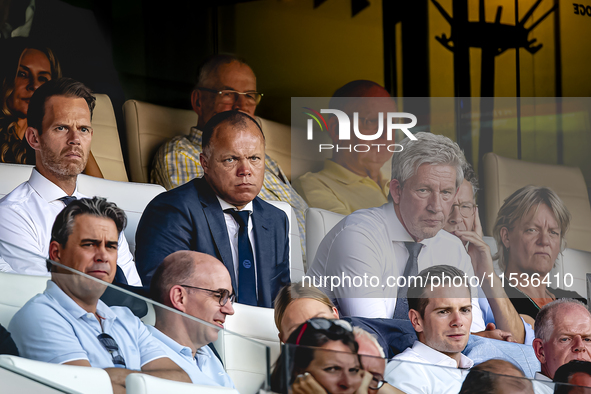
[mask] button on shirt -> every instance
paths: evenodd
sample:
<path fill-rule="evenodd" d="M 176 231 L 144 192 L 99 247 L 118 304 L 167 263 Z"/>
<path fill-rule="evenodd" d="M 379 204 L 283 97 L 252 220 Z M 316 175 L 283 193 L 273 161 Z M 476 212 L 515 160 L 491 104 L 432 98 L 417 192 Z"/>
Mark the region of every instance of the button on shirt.
<path fill-rule="evenodd" d="M 29 301 L 15 314 L 8 326 L 22 357 L 45 362 L 60 364 L 76 360 L 88 360 L 92 367 L 103 368 L 114 368 L 111 356 L 96 337 L 104 331 L 115 339 L 128 369 L 139 370 L 146 364 L 158 358 L 166 357 L 165 352 L 149 332 L 144 324 L 126 307 L 109 307 L 99 300 L 97 306 L 97 314 L 101 316 L 102 327 L 95 315 L 86 311 L 77 304 L 52 281 L 48 281 L 46 290 Z"/>
<path fill-rule="evenodd" d="M 381 207 L 359 210 L 347 216 L 332 229 L 322 240 L 314 260 L 307 272 L 316 287 L 320 288 L 332 299 L 336 299 L 339 308 L 344 316 L 355 316 L 373 318 L 392 318 L 395 309 L 397 293 L 396 280 L 399 276 L 403 276 L 409 253 L 404 242 L 415 242 L 396 215 L 393 203 L 387 203 Z M 459 238 L 441 229 L 434 237 L 422 240 L 423 247 L 418 257 L 418 272 L 431 266 L 445 264 L 459 268 L 469 276 L 474 275 L 470 258 Z M 483 331 L 485 327 L 476 292 L 474 289 L 472 303 L 472 321 L 471 332 Z M 343 276 L 351 276 L 351 285 L 338 286 L 331 290 L 331 278 L 338 278 L 342 280 Z M 374 286 L 369 281 L 373 275 L 381 281 Z M 353 284 L 354 277 L 361 277 L 361 286 Z M 327 282 L 319 283 L 320 277 L 328 277 Z M 364 275 L 368 276 L 367 285 L 363 282 Z"/>
<path fill-rule="evenodd" d="M 408 394 L 441 393 L 455 393 L 459 392 L 463 381 L 468 372 L 467 369 L 471 368 L 474 364 L 470 358 L 460 353 L 460 360 L 459 364 L 452 358 L 416 340 L 412 347 L 397 355 L 386 365 L 385 380 L 390 384 Z"/>
<path fill-rule="evenodd" d="M 182 345 L 172 339 L 154 327 L 148 325 L 148 329 L 155 339 L 159 341 L 167 356 L 187 373 L 194 384 L 213 386 L 221 386 L 231 388 L 235 388 L 232 381 L 224 369 L 222 364 L 209 347 L 210 346 L 204 346 L 197 351 L 194 359 L 191 348 Z"/>
<path fill-rule="evenodd" d="M 239 277 L 239 266 L 238 239 L 239 225 L 231 214 L 224 212 L 225 222 L 230 242 L 236 283 L 239 283 L 238 279 Z M 253 223 L 252 216 L 253 206 L 252 201 L 243 207 L 242 211 L 249 211 L 251 214 L 248 223 L 248 229 L 249 239 L 252 249 L 254 257 L 255 279 L 255 283 L 257 283 L 256 257 L 255 236 L 253 229 Z M 237 210 L 236 207 L 223 200 L 218 196 L 216 196 L 220 204 L 223 212 L 228 209 Z M 258 287 L 257 289 L 257 295 L 258 293 Z M 237 292 L 236 288 L 234 292 Z"/>
<path fill-rule="evenodd" d="M 51 231 L 56 217 L 65 206 L 64 202 L 58 199 L 67 195 L 61 188 L 40 174 L 37 170 L 33 169 L 29 180 L 21 184 L 10 193 L 0 200 L 0 242 L 0 254 L 4 261 L 0 260 L 0 271 L 34 275 L 49 276 L 45 261 L 49 254 L 49 248 L 51 237 Z M 118 259 L 117 263 L 123 271 L 129 284 L 133 286 L 141 286 L 141 280 L 138 273 L 124 233 L 120 233 L 118 245 Z M 72 195 L 79 199 L 88 197 L 78 192 L 77 187 Z M 15 245 L 25 250 L 9 247 L 5 242 Z M 31 258 L 32 254 L 42 257 L 38 259 Z"/>

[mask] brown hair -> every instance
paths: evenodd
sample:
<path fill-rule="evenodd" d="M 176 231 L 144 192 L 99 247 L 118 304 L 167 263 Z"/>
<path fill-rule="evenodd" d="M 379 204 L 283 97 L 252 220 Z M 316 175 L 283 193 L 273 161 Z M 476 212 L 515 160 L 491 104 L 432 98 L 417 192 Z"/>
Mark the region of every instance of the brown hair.
<path fill-rule="evenodd" d="M 297 299 L 302 298 L 308 298 L 316 300 L 324 304 L 330 309 L 334 308 L 334 304 L 330 300 L 322 291 L 313 286 L 305 286 L 300 282 L 292 283 L 285 286 L 278 292 L 274 302 L 274 317 L 276 326 L 279 331 L 281 331 L 281 324 L 285 311 L 290 304 Z"/>
<path fill-rule="evenodd" d="M 38 43 L 33 42 L 28 39 L 15 38 L 8 41 L 12 41 L 6 48 L 2 48 L 3 58 L 3 63 L 1 74 L 0 98 L 2 99 L 0 110 L 0 162 L 14 162 L 20 164 L 33 164 L 34 158 L 27 154 L 30 149 L 26 140 L 18 138 L 16 131 L 18 116 L 8 105 L 8 99 L 13 93 L 15 80 L 23 54 L 28 49 L 35 49 L 40 51 L 45 54 L 49 61 L 50 65 L 51 78 L 56 79 L 61 77 L 61 68 L 59 62 L 50 48 L 44 46 Z"/>
<path fill-rule="evenodd" d="M 518 220 L 526 217 L 532 209 L 537 210 L 540 204 L 544 204 L 551 209 L 560 227 L 561 253 L 566 247 L 565 235 L 570 224 L 571 216 L 567 208 L 558 195 L 551 188 L 528 185 L 516 191 L 505 200 L 498 213 L 495 225 L 493 229 L 493 236 L 497 244 L 498 252 L 492 259 L 498 259 L 499 267 L 504 271 L 508 262 L 509 256 L 509 249 L 506 248 L 501 239 L 501 228 L 506 227 L 509 231 L 514 228 Z"/>

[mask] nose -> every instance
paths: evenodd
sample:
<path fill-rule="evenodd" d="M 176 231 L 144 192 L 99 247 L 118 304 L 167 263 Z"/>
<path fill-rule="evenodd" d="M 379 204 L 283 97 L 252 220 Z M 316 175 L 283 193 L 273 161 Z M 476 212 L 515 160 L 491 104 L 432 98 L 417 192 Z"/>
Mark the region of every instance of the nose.
<path fill-rule="evenodd" d="M 236 174 L 240 177 L 246 177 L 252 175 L 252 168 L 250 162 L 248 158 L 241 160 L 237 169 L 238 173 Z"/>
<path fill-rule="evenodd" d="M 80 136 L 77 130 L 74 129 L 76 128 L 70 128 L 69 132 L 68 133 L 68 144 L 73 145 L 80 145 Z"/>
<path fill-rule="evenodd" d="M 575 336 L 575 337 L 573 341 L 572 351 L 575 352 L 582 352 L 586 351 L 586 348 L 585 343 L 580 335 Z"/>
<path fill-rule="evenodd" d="M 353 377 L 348 370 L 342 370 L 342 372 L 339 379 L 337 383 L 340 388 L 344 390 L 348 389 L 351 385 L 352 379 Z"/>
<path fill-rule="evenodd" d="M 428 201 L 427 210 L 434 213 L 438 213 L 443 211 L 443 208 L 440 194 L 435 192 L 434 192 L 430 194 Z"/>
<path fill-rule="evenodd" d="M 457 327 L 463 327 L 463 320 L 460 311 L 454 311 L 456 312 L 452 312 L 452 318 L 450 324 L 450 326 Z"/>
<path fill-rule="evenodd" d="M 448 220 L 449 223 L 454 225 L 460 222 L 462 219 L 460 212 L 460 209 L 458 205 L 452 205 L 452 206 Z"/>
<path fill-rule="evenodd" d="M 550 245 L 550 239 L 549 234 L 545 231 L 540 231 L 539 234 L 538 239 L 537 241 L 539 245 L 546 246 Z"/>
<path fill-rule="evenodd" d="M 108 262 L 109 258 L 108 257 L 109 255 L 105 245 L 101 245 L 96 248 L 96 250 L 94 258 L 96 262 Z"/>
<path fill-rule="evenodd" d="M 28 82 L 27 88 L 28 90 L 33 91 L 37 90 L 42 84 L 34 75 L 31 75 L 29 79 L 29 84 Z"/>
<path fill-rule="evenodd" d="M 231 303 L 229 299 L 226 304 L 221 308 L 222 313 L 223 313 L 226 315 L 233 315 L 234 313 L 232 302 Z"/>
<path fill-rule="evenodd" d="M 237 94 L 236 92 L 235 96 L 235 100 L 232 109 L 237 110 L 245 111 L 248 106 L 247 102 L 246 97 L 245 95 Z"/>

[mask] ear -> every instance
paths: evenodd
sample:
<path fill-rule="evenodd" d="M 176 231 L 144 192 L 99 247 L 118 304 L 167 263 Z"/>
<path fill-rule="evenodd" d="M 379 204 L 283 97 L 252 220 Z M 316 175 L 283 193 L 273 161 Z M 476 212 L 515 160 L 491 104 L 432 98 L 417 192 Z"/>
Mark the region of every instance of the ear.
<path fill-rule="evenodd" d="M 28 126 L 25 132 L 25 137 L 27 141 L 32 148 L 36 150 L 40 150 L 40 143 L 39 139 L 40 139 L 37 129 Z"/>
<path fill-rule="evenodd" d="M 328 118 L 327 125 L 327 131 L 333 143 L 337 144 L 339 141 L 338 137 L 339 129 L 338 118 L 333 115 Z"/>
<path fill-rule="evenodd" d="M 390 193 L 394 202 L 397 206 L 400 202 L 402 190 L 400 183 L 397 179 L 392 179 L 389 185 Z"/>
<path fill-rule="evenodd" d="M 201 95 L 201 91 L 197 89 L 196 89 L 192 91 L 191 96 L 191 104 L 194 111 L 195 112 L 201 117 L 202 111 Z"/>
<path fill-rule="evenodd" d="M 185 296 L 184 292 L 182 287 L 178 285 L 173 285 L 169 291 L 169 299 L 172 307 L 182 312 L 186 312 L 186 302 L 189 300 Z"/>
<path fill-rule="evenodd" d="M 419 333 L 424 331 L 423 322 L 423 321 L 418 311 L 414 310 L 415 309 L 410 309 L 409 312 L 409 318 L 416 332 Z"/>
<path fill-rule="evenodd" d="M 61 246 L 57 241 L 51 241 L 49 251 L 49 258 L 54 261 L 56 262 L 60 262 Z"/>
<path fill-rule="evenodd" d="M 339 313 L 336 307 L 333 306 L 332 308 L 332 312 L 336 320 L 340 319 Z"/>
<path fill-rule="evenodd" d="M 500 230 L 500 234 L 501 240 L 505 248 L 509 249 L 510 245 L 509 234 L 509 230 L 506 228 L 508 227 L 502 227 Z"/>
<path fill-rule="evenodd" d="M 281 332 L 279 332 L 278 335 L 279 340 L 282 345 L 284 343 L 281 336 Z"/>
<path fill-rule="evenodd" d="M 541 364 L 546 364 L 545 353 L 542 340 L 539 338 L 535 338 L 532 344 L 534 352 Z"/>
<path fill-rule="evenodd" d="M 200 154 L 200 162 L 205 174 L 207 174 L 208 170 L 208 159 L 206 155 L 202 152 Z"/>

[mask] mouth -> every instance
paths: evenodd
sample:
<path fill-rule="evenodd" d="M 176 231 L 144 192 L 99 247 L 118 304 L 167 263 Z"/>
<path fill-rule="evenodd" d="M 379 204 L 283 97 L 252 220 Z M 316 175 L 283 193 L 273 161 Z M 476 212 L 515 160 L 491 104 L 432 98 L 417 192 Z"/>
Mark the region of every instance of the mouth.
<path fill-rule="evenodd" d="M 214 319 L 214 324 L 220 327 L 220 328 L 224 328 L 224 326 L 223 326 L 225 322 L 222 320 L 216 319 L 215 321 Z"/>
<path fill-rule="evenodd" d="M 441 220 L 427 219 L 428 220 L 424 220 L 424 224 L 425 223 L 429 226 L 439 226 L 442 222 Z"/>
<path fill-rule="evenodd" d="M 465 336 L 465 334 L 450 334 L 452 335 L 447 335 L 448 337 L 449 338 L 453 340 L 460 340 L 464 338 Z"/>
<path fill-rule="evenodd" d="M 99 270 L 95 270 L 91 271 L 85 272 L 89 275 L 102 280 L 110 275 L 109 274 L 107 271 Z"/>

